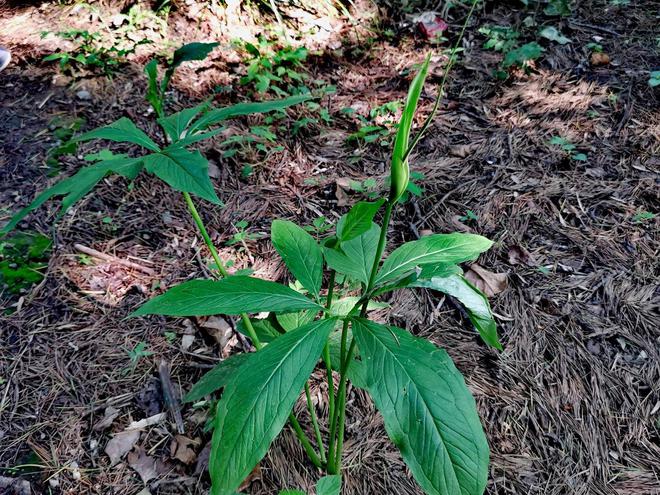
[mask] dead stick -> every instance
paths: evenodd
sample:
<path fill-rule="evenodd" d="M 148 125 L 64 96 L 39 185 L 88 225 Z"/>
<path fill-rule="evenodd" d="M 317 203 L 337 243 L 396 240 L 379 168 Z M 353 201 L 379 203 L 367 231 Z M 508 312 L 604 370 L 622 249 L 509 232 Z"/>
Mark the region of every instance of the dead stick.
<path fill-rule="evenodd" d="M 166 361 L 161 360 L 159 367 L 159 372 L 164 400 L 173 417 L 176 424 L 178 433 L 183 434 L 186 432 L 179 405 L 178 397 L 173 387 L 171 380 L 169 367 Z"/>
<path fill-rule="evenodd" d="M 119 258 L 115 256 L 104 253 L 80 244 L 74 244 L 75 249 L 83 253 L 97 258 L 103 260 L 116 263 L 142 272 L 151 275 L 155 275 L 155 271 L 150 268 L 142 266 L 136 263 Z"/>

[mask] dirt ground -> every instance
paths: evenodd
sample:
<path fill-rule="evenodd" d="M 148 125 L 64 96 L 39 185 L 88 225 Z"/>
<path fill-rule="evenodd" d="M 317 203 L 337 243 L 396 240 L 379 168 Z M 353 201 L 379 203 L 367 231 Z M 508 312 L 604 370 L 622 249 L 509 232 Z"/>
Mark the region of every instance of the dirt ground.
<path fill-rule="evenodd" d="M 505 351 L 486 349 L 457 305 L 437 293 L 404 291 L 393 294 L 386 319 L 447 349 L 475 396 L 492 451 L 488 494 L 660 494 L 660 315 L 658 217 L 643 219 L 640 212 L 659 213 L 660 117 L 657 91 L 647 84 L 649 71 L 660 69 L 657 6 L 645 1 L 617 2 L 581 0 L 570 16 L 554 21 L 573 42 L 566 45 L 544 42 L 545 53 L 528 74 L 518 71 L 503 83 L 492 76 L 501 56 L 483 48 L 482 25 L 519 23 L 526 15 L 518 3 L 488 3 L 473 16 L 439 116 L 412 158 L 412 170 L 423 173 L 423 194 L 398 209 L 390 233 L 391 247 L 427 232 L 468 231 L 490 237 L 496 245 L 478 264 L 506 281 L 492 301 Z M 182 280 L 205 275 L 207 259 L 180 197 L 155 180 L 142 175 L 129 191 L 121 178 L 108 178 L 54 226 L 55 202 L 37 211 L 20 225 L 54 237 L 54 246 L 44 281 L 10 304 L 14 313 L 0 317 L 0 477 L 26 480 L 34 494 L 204 494 L 210 487 L 205 465 L 210 437 L 204 432 L 205 410 L 184 406 L 184 436 L 167 420 L 143 430 L 129 456 L 112 467 L 104 449 L 111 438 L 130 423 L 165 411 L 157 368 L 162 359 L 169 364 L 175 387 L 184 392 L 218 359 L 249 345 L 234 334 L 219 339 L 208 321 L 156 318 L 125 319 L 142 301 Z M 273 218 L 288 218 L 305 225 L 322 214 L 334 222 L 361 193 L 342 188 L 347 179 L 383 183 L 387 173 L 387 147 L 345 143 L 357 124 L 339 111 L 348 105 L 359 111 L 405 97 L 408 68 L 430 48 L 400 15 L 359 2 L 352 21 L 332 19 L 333 32 L 312 41 L 321 51 L 306 70 L 338 87 L 323 103 L 333 117 L 332 124 L 315 124 L 298 136 L 286 135 L 283 150 L 252 157 L 253 174 L 245 178 L 240 171 L 250 158 L 225 158 L 214 141 L 201 148 L 216 166 L 214 185 L 225 206 L 200 206 L 223 256 L 236 259 L 235 268 L 253 267 L 257 275 L 276 280 L 286 276 L 266 235 Z M 156 127 L 143 98 L 145 51 L 112 77 L 67 78 L 40 59 L 56 47 L 37 33 L 82 19 L 68 5 L 0 5 L 0 44 L 13 49 L 15 63 L 0 75 L 0 224 L 55 179 L 44 162 L 55 140 L 49 126 L 55 118 L 84 118 L 84 130 L 128 116 L 148 130 Z M 346 494 L 421 494 L 386 435 L 376 409 L 361 391 L 350 390 L 344 481 Z M 271 494 L 288 487 L 312 490 L 318 475 L 287 429 L 242 489 L 247 494 Z M 236 54 L 224 45 L 208 61 L 184 67 L 175 79 L 174 108 L 199 100 L 218 83 L 234 87 L 233 92 L 214 96 L 218 106 L 247 97 L 237 82 L 240 67 Z M 194 23 L 192 2 L 170 16 L 171 39 L 209 41 L 230 16 L 226 13 Z M 368 37 L 354 24 L 379 14 L 396 35 Z M 428 113 L 446 58 L 437 55 L 422 107 Z M 547 141 L 557 134 L 576 144 L 588 160 L 576 161 Z M 79 244 L 144 267 L 137 271 L 115 261 L 80 257 Z M 73 174 L 93 145 L 86 145 L 76 155 L 62 157 L 60 174 Z M 597 40 L 609 56 L 609 64 L 592 65 L 586 45 Z M 319 372 L 312 391 L 322 417 L 328 410 L 323 398 L 325 384 Z M 227 246 L 242 220 L 254 238 Z M 448 38 L 455 37 L 466 10 L 450 13 Z M 128 352 L 141 342 L 152 354 L 131 365 Z M 230 131 L 239 134 L 261 118 L 232 121 Z M 242 27 L 253 34 L 259 29 L 247 19 Z M 298 10 L 282 10 L 288 20 Z M 311 17 L 327 20 L 319 10 Z"/>

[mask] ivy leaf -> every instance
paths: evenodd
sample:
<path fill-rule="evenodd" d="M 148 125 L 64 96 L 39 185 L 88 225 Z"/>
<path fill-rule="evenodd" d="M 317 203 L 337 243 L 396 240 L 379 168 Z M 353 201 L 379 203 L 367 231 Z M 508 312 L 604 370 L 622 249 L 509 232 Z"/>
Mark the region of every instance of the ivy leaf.
<path fill-rule="evenodd" d="M 492 246 L 492 242 L 486 238 L 475 234 L 453 233 L 451 234 L 437 234 L 424 237 L 418 240 L 406 243 L 393 251 L 385 260 L 377 276 L 375 284 L 379 286 L 394 282 L 412 272 L 417 267 L 432 264 L 441 264 L 450 265 L 476 259 L 481 253 L 487 250 Z"/>
<path fill-rule="evenodd" d="M 322 282 L 323 274 L 323 255 L 320 247 L 314 238 L 302 228 L 290 221 L 276 220 L 271 223 L 271 239 L 275 248 L 282 258 L 289 270 L 300 283 L 317 299 Z"/>
<path fill-rule="evenodd" d="M 75 142 L 87 141 L 95 139 L 103 139 L 118 142 L 129 142 L 143 147 L 152 151 L 160 151 L 160 148 L 140 129 L 128 118 L 123 117 L 115 122 L 106 126 L 95 129 L 72 139 Z"/>
<path fill-rule="evenodd" d="M 276 312 L 291 312 L 306 309 L 322 309 L 320 306 L 301 294 L 286 286 L 273 282 L 245 276 L 233 276 L 220 280 L 195 280 L 183 283 L 148 301 L 130 316 L 139 316 L 149 314 L 156 314 L 174 316 L 207 316 L 219 314 L 236 315 L 243 313 Z"/>
<path fill-rule="evenodd" d="M 372 225 L 374 217 L 384 202 L 384 199 L 379 199 L 377 202 L 371 202 L 361 201 L 354 205 L 346 215 L 342 216 L 337 224 L 337 236 L 340 241 L 348 241 L 364 233 L 370 229 Z"/>
<path fill-rule="evenodd" d="M 51 198 L 62 196 L 61 208 L 58 217 L 62 216 L 70 207 L 90 192 L 100 180 L 110 173 L 117 173 L 133 180 L 142 168 L 142 158 L 122 158 L 106 160 L 81 169 L 74 175 L 59 182 L 55 185 L 39 194 L 29 205 L 18 212 L 3 228 L 0 232 L 3 235 L 15 228 L 17 224 L 31 212 L 38 208 Z"/>
<path fill-rule="evenodd" d="M 283 335 L 257 352 L 249 354 L 239 373 L 227 385 L 217 407 L 209 468 L 212 481 L 212 495 L 232 495 L 266 453 L 271 443 L 283 427 L 302 389 L 318 360 L 327 338 L 335 323 L 334 319 L 324 319 L 299 328 Z"/>
<path fill-rule="evenodd" d="M 143 158 L 146 170 L 157 176 L 178 191 L 192 193 L 215 204 L 221 203 L 214 190 L 208 174 L 208 161 L 199 151 L 191 152 L 184 148 L 176 146 L 170 146 L 161 152 L 148 155 Z"/>
<path fill-rule="evenodd" d="M 461 375 L 445 352 L 424 339 L 414 337 L 404 330 L 394 327 L 387 327 L 362 319 L 353 321 L 353 332 L 363 360 L 366 387 L 383 417 L 388 435 L 401 452 L 403 458 L 423 490 L 430 495 L 482 495 L 487 482 L 489 457 L 489 449 L 477 411 L 475 402 Z"/>
<path fill-rule="evenodd" d="M 464 305 L 468 313 L 469 318 L 479 333 L 483 341 L 487 344 L 499 350 L 502 350 L 502 346 L 498 339 L 496 323 L 493 317 L 488 300 L 484 294 L 471 284 L 461 275 L 453 275 L 446 277 L 434 277 L 427 279 L 419 279 L 409 285 L 411 287 L 420 287 L 427 288 L 439 291 L 454 297 Z"/>

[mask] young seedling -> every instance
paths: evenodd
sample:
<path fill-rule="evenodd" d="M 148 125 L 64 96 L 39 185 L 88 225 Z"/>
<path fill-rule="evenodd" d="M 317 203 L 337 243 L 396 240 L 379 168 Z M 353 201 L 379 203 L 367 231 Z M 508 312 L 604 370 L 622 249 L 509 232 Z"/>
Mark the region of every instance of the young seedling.
<path fill-rule="evenodd" d="M 553 136 L 548 143 L 548 144 L 561 147 L 562 150 L 567 153 L 570 159 L 576 161 L 586 161 L 588 156 L 584 153 L 576 151 L 576 145 L 567 140 L 567 139 L 560 136 Z"/>

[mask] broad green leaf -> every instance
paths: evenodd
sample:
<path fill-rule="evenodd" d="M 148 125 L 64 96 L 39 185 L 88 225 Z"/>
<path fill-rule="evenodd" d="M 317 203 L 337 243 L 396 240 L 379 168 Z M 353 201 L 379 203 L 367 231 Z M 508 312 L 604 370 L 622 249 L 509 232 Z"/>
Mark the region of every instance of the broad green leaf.
<path fill-rule="evenodd" d="M 299 327 L 312 322 L 318 312 L 317 310 L 308 310 L 292 313 L 282 313 L 276 315 L 276 319 L 283 329 L 288 332 L 294 330 Z"/>
<path fill-rule="evenodd" d="M 308 94 L 301 94 L 277 100 L 273 100 L 262 102 L 253 102 L 241 103 L 228 107 L 210 110 L 191 125 L 191 132 L 195 132 L 200 131 L 217 124 L 225 120 L 242 116 L 281 110 L 308 100 L 313 97 Z"/>
<path fill-rule="evenodd" d="M 140 129 L 128 118 L 123 117 L 115 122 L 106 126 L 95 129 L 71 140 L 76 142 L 87 141 L 95 139 L 103 139 L 118 142 L 128 142 L 136 144 L 152 151 L 160 151 L 159 147 Z"/>
<path fill-rule="evenodd" d="M 60 217 L 74 204 L 81 199 L 93 189 L 95 185 L 109 173 L 117 173 L 131 179 L 135 178 L 141 168 L 141 158 L 119 158 L 110 160 L 105 160 L 90 166 L 81 169 L 74 175 L 59 182 L 55 185 L 39 194 L 29 205 L 18 212 L 3 228 L 0 232 L 3 235 L 15 228 L 17 224 L 31 212 L 38 208 L 51 198 L 62 196 L 61 209 L 58 216 Z"/>
<path fill-rule="evenodd" d="M 231 495 L 236 490 L 266 453 L 271 443 L 283 427 L 307 379 L 316 365 L 327 338 L 335 323 L 333 319 L 324 319 L 299 328 L 283 335 L 262 349 L 249 355 L 237 376 L 228 383 L 218 404 L 212 441 L 212 453 L 209 465 L 212 484 L 212 495 Z"/>
<path fill-rule="evenodd" d="M 489 449 L 477 411 L 475 402 L 461 375 L 445 351 L 438 348 L 424 339 L 414 337 L 404 330 L 394 327 L 387 327 L 364 320 L 355 320 L 353 330 L 365 367 L 366 387 L 383 417 L 388 435 L 397 446 L 415 478 L 425 492 L 431 495 L 482 495 L 487 482 L 489 457 Z"/>
<path fill-rule="evenodd" d="M 187 108 L 166 117 L 160 118 L 159 117 L 158 122 L 170 138 L 174 141 L 178 141 L 186 136 L 186 131 L 193 119 L 208 108 L 208 101 L 192 108 Z"/>
<path fill-rule="evenodd" d="M 220 44 L 216 42 L 209 43 L 193 42 L 184 45 L 175 51 L 170 67 L 173 69 L 177 68 L 182 62 L 204 60 L 211 52 L 216 47 Z"/>
<path fill-rule="evenodd" d="M 143 158 L 146 170 L 157 176 L 178 191 L 192 193 L 215 204 L 221 204 L 215 192 L 208 174 L 208 160 L 198 151 L 191 152 L 184 148 L 174 146 L 160 152 L 148 155 Z"/>
<path fill-rule="evenodd" d="M 370 202 L 362 201 L 353 206 L 347 214 L 341 217 L 337 224 L 337 236 L 341 242 L 350 240 L 368 231 L 372 226 L 374 217 L 384 202 L 384 198 L 374 202 Z"/>
<path fill-rule="evenodd" d="M 371 228 L 366 232 L 355 238 L 341 243 L 340 250 L 324 248 L 324 254 L 328 265 L 337 272 L 348 276 L 367 285 L 376 254 L 378 239 L 380 235 L 380 229 L 377 225 L 372 224 Z"/>
<path fill-rule="evenodd" d="M 283 334 L 275 327 L 270 318 L 259 319 L 257 318 L 251 318 L 250 321 L 255 332 L 260 342 L 264 344 L 269 343 Z M 236 326 L 237 330 L 242 334 L 248 337 L 250 337 L 249 333 L 245 327 L 242 320 L 239 320 Z"/>
<path fill-rule="evenodd" d="M 406 276 L 399 279 L 394 283 L 382 285 L 374 291 L 372 297 L 376 297 L 394 290 L 410 287 L 419 279 L 427 279 L 435 277 L 447 277 L 453 275 L 462 275 L 463 271 L 459 266 L 451 264 L 439 264 L 437 265 L 425 265 L 416 269 Z"/>
<path fill-rule="evenodd" d="M 408 153 L 410 133 L 415 113 L 427 74 L 430 60 L 430 52 L 419 71 L 413 80 L 409 89 L 406 102 L 398 127 L 393 150 L 391 164 L 391 181 L 390 196 L 389 200 L 393 203 L 397 201 L 404 193 L 408 186 L 410 172 L 407 157 L 404 162 L 405 153 Z"/>
<path fill-rule="evenodd" d="M 424 237 L 418 240 L 406 243 L 393 251 L 384 262 L 378 274 L 375 282 L 377 286 L 396 281 L 411 272 L 417 267 L 429 264 L 455 264 L 475 259 L 483 252 L 491 248 L 492 242 L 484 237 L 473 234 L 453 233 L 451 234 L 437 234 Z"/>
<path fill-rule="evenodd" d="M 287 489 L 279 492 L 279 495 L 307 495 L 306 493 L 300 490 L 296 490 L 296 489 L 291 490 Z"/>
<path fill-rule="evenodd" d="M 185 282 L 150 300 L 133 313 L 132 316 L 155 314 L 174 316 L 206 316 L 218 314 L 237 315 L 242 313 L 277 312 L 291 312 L 306 309 L 321 309 L 321 307 L 303 295 L 283 285 L 273 282 L 245 276 L 232 276 L 221 280 L 196 280 Z"/>
<path fill-rule="evenodd" d="M 334 300 L 329 310 L 329 315 L 339 317 L 347 316 L 357 303 L 359 302 L 360 298 L 356 296 L 348 296 L 346 297 Z M 389 308 L 391 306 L 387 303 L 370 300 L 368 304 L 368 311 L 373 311 L 373 310 Z"/>
<path fill-rule="evenodd" d="M 419 279 L 412 283 L 409 287 L 420 287 L 427 288 L 439 291 L 454 297 L 464 305 L 468 313 L 469 317 L 485 343 L 497 349 L 503 350 L 498 338 L 496 323 L 494 319 L 487 299 L 485 295 L 475 287 L 468 282 L 462 275 L 452 275 L 445 277 L 434 277 L 426 279 Z"/>
<path fill-rule="evenodd" d="M 322 282 L 323 274 L 323 255 L 320 247 L 314 238 L 306 231 L 292 222 L 280 220 L 274 220 L 271 225 L 271 238 L 273 245 L 284 261 L 288 269 L 301 284 L 317 299 Z"/>
<path fill-rule="evenodd" d="M 232 355 L 219 363 L 202 377 L 181 400 L 184 402 L 194 402 L 199 400 L 208 395 L 209 395 L 226 386 L 230 379 L 236 376 L 239 371 L 240 367 L 245 361 L 249 355 L 248 353 L 241 353 Z"/>
<path fill-rule="evenodd" d="M 502 63 L 502 68 L 508 68 L 514 65 L 517 65 L 523 67 L 530 61 L 538 59 L 545 50 L 537 42 L 531 42 L 523 45 L 506 53 L 505 57 Z"/>
<path fill-rule="evenodd" d="M 316 495 L 340 495 L 341 487 L 341 475 L 329 475 L 323 477 L 318 480 L 316 487 Z"/>

